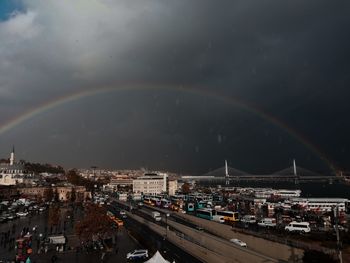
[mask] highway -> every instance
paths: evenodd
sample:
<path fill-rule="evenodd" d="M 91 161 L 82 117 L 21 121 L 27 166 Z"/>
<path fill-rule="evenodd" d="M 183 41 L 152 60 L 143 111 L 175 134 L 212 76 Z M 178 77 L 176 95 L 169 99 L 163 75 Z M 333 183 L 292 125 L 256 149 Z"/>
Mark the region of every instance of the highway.
<path fill-rule="evenodd" d="M 293 248 L 283 244 L 232 231 L 230 226 L 202 219 L 192 216 L 163 209 L 145 206 L 144 208 L 135 210 L 138 215 L 129 212 L 128 215 L 142 224 L 146 225 L 156 232 L 161 235 L 166 235 L 165 223 L 167 222 L 169 229 L 167 232 L 168 240 L 174 243 L 176 246 L 181 247 L 187 252 L 204 262 L 217 262 L 219 257 L 221 262 L 295 262 L 303 256 L 303 250 Z M 139 214 L 147 209 L 154 209 L 163 213 L 163 222 L 160 224 L 150 222 L 148 217 L 144 218 Z M 242 248 L 228 241 L 232 238 L 237 238 L 242 240 L 248 244 L 248 248 Z M 188 222 L 186 223 L 173 221 L 174 216 L 179 217 Z M 197 225 L 201 227 L 206 231 L 198 231 L 192 227 Z M 117 201 L 122 206 L 128 206 L 125 202 Z M 167 221 L 165 219 L 165 213 L 171 214 Z"/>

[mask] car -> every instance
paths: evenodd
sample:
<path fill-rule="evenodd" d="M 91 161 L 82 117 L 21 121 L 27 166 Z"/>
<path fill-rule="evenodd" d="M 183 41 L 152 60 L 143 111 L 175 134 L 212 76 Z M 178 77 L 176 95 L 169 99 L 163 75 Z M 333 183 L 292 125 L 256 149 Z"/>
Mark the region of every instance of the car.
<path fill-rule="evenodd" d="M 128 253 L 126 258 L 128 259 L 126 260 L 133 260 L 144 259 L 148 258 L 148 250 L 146 249 L 138 249 L 140 250 L 135 250 L 132 252 Z"/>
<path fill-rule="evenodd" d="M 205 230 L 201 227 L 197 225 L 196 226 L 195 228 L 199 231 L 203 231 Z"/>
<path fill-rule="evenodd" d="M 18 216 L 21 217 L 25 217 L 30 213 L 26 212 L 19 212 L 15 214 Z"/>
<path fill-rule="evenodd" d="M 247 244 L 244 242 L 238 239 L 234 238 L 229 240 L 231 241 L 229 242 L 231 242 L 242 247 L 247 247 Z"/>
<path fill-rule="evenodd" d="M 122 210 L 121 212 L 120 210 L 120 215 L 123 219 L 127 218 L 126 211 Z"/>
<path fill-rule="evenodd" d="M 16 218 L 17 217 L 16 214 L 9 214 L 7 217 L 8 220 L 12 220 Z"/>
<path fill-rule="evenodd" d="M 348 229 L 342 226 L 343 225 L 338 225 L 338 230 L 341 231 L 348 232 Z M 335 231 L 336 227 L 336 226 L 334 225 L 333 227 Z"/>

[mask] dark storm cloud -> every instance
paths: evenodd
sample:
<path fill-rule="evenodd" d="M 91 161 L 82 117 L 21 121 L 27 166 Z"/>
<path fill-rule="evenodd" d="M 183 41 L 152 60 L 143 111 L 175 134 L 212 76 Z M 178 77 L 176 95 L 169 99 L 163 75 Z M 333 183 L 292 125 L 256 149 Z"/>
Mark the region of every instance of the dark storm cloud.
<path fill-rule="evenodd" d="M 349 108 L 347 103 L 349 78 L 350 38 L 347 33 L 350 24 L 348 0 L 335 3 L 328 1 L 168 1 L 149 1 L 145 4 L 127 1 L 69 1 L 51 2 L 38 0 L 22 2 L 24 11 L 16 12 L 6 21 L 0 23 L 0 37 L 2 44 L 0 48 L 0 120 L 4 121 L 45 101 L 84 89 L 133 83 L 165 85 L 193 86 L 226 96 L 239 98 L 255 105 L 303 133 L 341 165 L 346 165 L 349 146 L 343 139 L 350 129 L 346 121 Z M 283 131 L 262 120 L 229 105 L 220 105 L 219 101 L 176 92 L 165 92 L 117 93 L 105 95 L 114 97 L 115 105 L 102 102 L 89 104 L 88 108 L 82 103 L 75 104 L 74 115 L 67 119 L 67 111 L 53 113 L 62 125 L 56 125 L 44 118 L 35 125 L 27 124 L 25 133 L 21 130 L 3 136 L 2 142 L 20 140 L 26 149 L 40 143 L 40 150 L 27 151 L 30 156 L 43 160 L 48 154 L 51 160 L 62 161 L 70 165 L 86 165 L 95 159 L 105 166 L 149 166 L 192 171 L 202 171 L 220 165 L 223 158 L 233 159 L 239 168 L 270 170 L 288 163 L 290 158 L 299 157 L 307 164 L 317 167 L 317 156 Z M 64 159 L 63 141 L 73 153 L 71 157 Z M 50 147 L 58 147 L 54 153 L 50 153 Z M 99 157 L 85 152 L 99 152 Z M 120 156 L 112 157 L 117 148 Z M 153 155 L 148 153 L 150 146 L 154 151 Z M 268 148 L 276 151 L 266 154 Z M 73 125 L 77 125 L 76 129 L 68 129 Z"/>

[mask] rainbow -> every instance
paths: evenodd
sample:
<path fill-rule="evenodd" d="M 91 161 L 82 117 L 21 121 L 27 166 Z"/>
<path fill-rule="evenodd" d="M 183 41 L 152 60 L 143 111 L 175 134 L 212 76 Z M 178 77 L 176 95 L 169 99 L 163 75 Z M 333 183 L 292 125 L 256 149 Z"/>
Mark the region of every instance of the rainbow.
<path fill-rule="evenodd" d="M 174 86 L 167 85 L 163 86 L 151 85 L 147 86 L 143 85 L 136 85 L 134 86 L 124 85 L 119 87 L 107 87 L 95 89 L 81 90 L 55 99 L 44 103 L 24 113 L 18 115 L 0 126 L 0 136 L 21 124 L 43 113 L 62 106 L 62 105 L 100 94 L 119 91 L 129 91 L 136 90 L 134 91 L 149 90 L 165 90 L 185 93 L 197 96 L 203 96 L 220 101 L 238 108 L 257 116 L 281 129 L 293 138 L 301 143 L 319 158 L 334 172 L 335 168 L 333 164 L 319 148 L 313 144 L 304 136 L 275 117 L 254 105 L 251 105 L 235 98 L 226 96 L 212 92 L 208 90 L 191 87 L 184 87 L 180 85 Z"/>

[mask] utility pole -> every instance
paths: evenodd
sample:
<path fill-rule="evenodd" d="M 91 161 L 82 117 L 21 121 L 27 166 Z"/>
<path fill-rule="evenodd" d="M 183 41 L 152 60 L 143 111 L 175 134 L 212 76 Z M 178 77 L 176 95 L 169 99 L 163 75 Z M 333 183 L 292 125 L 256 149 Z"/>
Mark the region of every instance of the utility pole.
<path fill-rule="evenodd" d="M 167 218 L 168 218 L 170 214 L 168 213 L 166 213 L 166 240 L 168 236 L 168 229 Z"/>
<path fill-rule="evenodd" d="M 342 256 L 341 245 L 339 233 L 338 222 L 338 206 L 335 206 L 333 209 L 334 214 L 335 228 L 337 240 L 337 248 L 339 260 L 340 263 L 343 263 Z"/>

